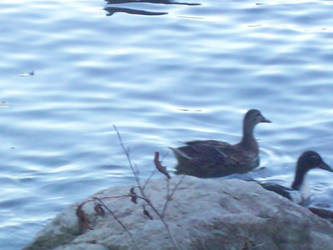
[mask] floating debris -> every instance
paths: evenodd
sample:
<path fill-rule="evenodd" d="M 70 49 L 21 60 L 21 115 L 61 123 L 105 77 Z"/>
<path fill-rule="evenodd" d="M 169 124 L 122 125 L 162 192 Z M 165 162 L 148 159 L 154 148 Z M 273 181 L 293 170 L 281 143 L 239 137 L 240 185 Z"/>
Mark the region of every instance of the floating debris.
<path fill-rule="evenodd" d="M 110 16 L 118 12 L 120 12 L 130 14 L 141 15 L 152 16 L 165 15 L 169 13 L 165 12 L 157 12 L 141 10 L 127 8 L 109 7 L 105 7 L 104 10 L 107 11 L 107 16 Z"/>
<path fill-rule="evenodd" d="M 34 71 L 32 71 L 28 73 L 21 73 L 20 76 L 22 77 L 26 77 L 33 76 L 35 74 Z"/>

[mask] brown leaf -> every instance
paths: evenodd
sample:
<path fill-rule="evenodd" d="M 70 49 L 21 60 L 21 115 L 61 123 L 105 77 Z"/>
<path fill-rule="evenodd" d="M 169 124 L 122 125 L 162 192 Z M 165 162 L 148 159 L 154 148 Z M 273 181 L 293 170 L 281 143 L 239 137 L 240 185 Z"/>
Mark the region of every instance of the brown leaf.
<path fill-rule="evenodd" d="M 144 204 L 143 207 L 143 214 L 149 218 L 151 220 L 153 220 L 153 218 L 147 210 L 146 209 Z"/>
<path fill-rule="evenodd" d="M 96 213 L 95 215 L 97 216 L 101 216 L 104 217 L 105 215 L 105 211 L 102 205 L 98 203 L 98 204 L 95 205 L 94 209 Z"/>
<path fill-rule="evenodd" d="M 168 172 L 166 168 L 167 167 L 162 166 L 160 161 L 159 160 L 159 152 L 155 152 L 154 163 L 157 170 L 163 174 L 169 179 L 171 179 L 171 177 Z"/>
<path fill-rule="evenodd" d="M 131 201 L 136 204 L 137 204 L 137 195 L 134 190 L 135 190 L 135 187 L 132 187 L 130 190 Z"/>

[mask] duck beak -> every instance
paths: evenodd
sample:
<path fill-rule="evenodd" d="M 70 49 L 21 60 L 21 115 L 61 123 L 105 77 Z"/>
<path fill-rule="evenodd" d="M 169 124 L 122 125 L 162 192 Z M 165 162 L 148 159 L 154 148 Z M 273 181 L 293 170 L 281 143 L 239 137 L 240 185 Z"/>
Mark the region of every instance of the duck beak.
<path fill-rule="evenodd" d="M 271 121 L 267 119 L 262 115 L 261 116 L 262 118 L 260 122 L 265 123 L 271 123 Z"/>
<path fill-rule="evenodd" d="M 323 161 L 322 161 L 318 167 L 324 170 L 326 170 L 330 172 L 333 172 L 333 169 L 327 164 Z"/>

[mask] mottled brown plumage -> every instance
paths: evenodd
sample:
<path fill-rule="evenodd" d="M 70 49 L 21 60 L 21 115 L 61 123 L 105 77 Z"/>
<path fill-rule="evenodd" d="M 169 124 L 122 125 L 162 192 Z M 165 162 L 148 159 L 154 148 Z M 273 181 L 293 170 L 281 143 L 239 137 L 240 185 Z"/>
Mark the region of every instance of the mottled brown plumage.
<path fill-rule="evenodd" d="M 213 177 L 219 177 L 229 175 L 235 173 L 246 173 L 259 165 L 259 152 L 258 145 L 253 135 L 253 131 L 256 124 L 263 122 L 270 122 L 258 110 L 252 109 L 245 114 L 243 122 L 243 135 L 241 140 L 239 143 L 232 145 L 223 141 L 209 140 L 201 140 L 186 142 L 186 146 L 175 148 L 171 148 L 178 161 L 177 170 L 176 174 L 185 174 L 204 178 Z"/>

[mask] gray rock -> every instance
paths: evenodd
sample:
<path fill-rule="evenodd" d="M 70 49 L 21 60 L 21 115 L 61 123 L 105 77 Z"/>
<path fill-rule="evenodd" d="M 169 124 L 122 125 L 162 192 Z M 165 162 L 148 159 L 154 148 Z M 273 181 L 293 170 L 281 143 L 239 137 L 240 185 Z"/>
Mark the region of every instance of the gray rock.
<path fill-rule="evenodd" d="M 179 249 L 246 249 L 293 250 L 298 249 L 307 250 L 333 250 L 333 225 L 327 221 L 318 217 L 305 208 L 293 203 L 286 199 L 264 189 L 256 183 L 239 180 L 198 179 L 194 177 L 186 176 L 169 202 L 165 213 L 164 220 L 168 225 L 171 234 Z M 176 249 L 168 234 L 165 226 L 148 205 L 146 209 L 153 218 L 153 221 L 143 214 L 142 200 L 135 204 L 128 197 L 124 198 L 103 199 L 106 204 L 129 231 L 132 237 L 122 227 L 108 212 L 104 217 L 95 215 L 93 202 L 88 202 L 82 208 L 88 216 L 93 230 L 80 230 L 76 214 L 77 204 L 71 206 L 59 215 L 37 235 L 34 241 L 25 248 L 37 250 L 42 249 L 72 250 L 87 249 L 97 250 L 112 249 Z M 156 208 L 161 212 L 166 200 L 167 181 L 163 179 L 151 180 L 145 190 L 149 198 Z M 109 188 L 90 197 L 105 197 L 128 194 L 131 186 Z M 182 177 L 175 176 L 170 181 L 170 191 Z"/>

